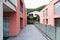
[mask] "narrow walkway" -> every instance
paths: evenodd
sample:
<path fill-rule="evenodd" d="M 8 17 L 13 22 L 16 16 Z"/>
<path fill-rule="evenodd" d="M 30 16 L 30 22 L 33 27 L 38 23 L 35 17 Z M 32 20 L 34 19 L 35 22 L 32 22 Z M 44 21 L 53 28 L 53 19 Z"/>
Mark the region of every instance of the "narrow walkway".
<path fill-rule="evenodd" d="M 39 32 L 41 31 L 38 31 L 34 25 L 27 25 L 26 28 L 24 28 L 18 36 L 9 38 L 8 40 L 48 40 Z"/>

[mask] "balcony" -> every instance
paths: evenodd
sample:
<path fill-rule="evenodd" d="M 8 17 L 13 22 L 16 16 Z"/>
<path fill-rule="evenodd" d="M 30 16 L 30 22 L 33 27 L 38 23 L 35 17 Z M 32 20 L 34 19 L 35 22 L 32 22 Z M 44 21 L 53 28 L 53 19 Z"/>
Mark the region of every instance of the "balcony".
<path fill-rule="evenodd" d="M 3 8 L 4 12 L 16 12 L 17 1 L 15 0 L 3 0 Z"/>
<path fill-rule="evenodd" d="M 16 8 L 17 4 L 17 0 L 10 0 L 11 4 L 15 6 Z"/>

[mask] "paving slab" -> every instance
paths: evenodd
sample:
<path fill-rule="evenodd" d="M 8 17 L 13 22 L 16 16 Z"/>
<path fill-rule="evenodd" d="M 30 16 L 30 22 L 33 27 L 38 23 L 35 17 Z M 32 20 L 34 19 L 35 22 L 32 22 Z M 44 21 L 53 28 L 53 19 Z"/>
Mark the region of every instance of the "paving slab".
<path fill-rule="evenodd" d="M 18 36 L 12 37 L 11 37 L 8 39 L 6 40 L 48 40 L 40 33 L 42 32 L 38 31 L 38 29 L 33 25 L 27 25 L 20 33 Z"/>

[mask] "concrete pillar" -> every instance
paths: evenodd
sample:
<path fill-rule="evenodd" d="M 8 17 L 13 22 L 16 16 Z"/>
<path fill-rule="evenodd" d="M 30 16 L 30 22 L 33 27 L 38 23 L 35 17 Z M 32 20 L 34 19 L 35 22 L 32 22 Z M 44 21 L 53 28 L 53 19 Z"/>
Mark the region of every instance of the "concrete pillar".
<path fill-rule="evenodd" d="M 0 0 L 0 40 L 3 40 L 3 0 Z"/>

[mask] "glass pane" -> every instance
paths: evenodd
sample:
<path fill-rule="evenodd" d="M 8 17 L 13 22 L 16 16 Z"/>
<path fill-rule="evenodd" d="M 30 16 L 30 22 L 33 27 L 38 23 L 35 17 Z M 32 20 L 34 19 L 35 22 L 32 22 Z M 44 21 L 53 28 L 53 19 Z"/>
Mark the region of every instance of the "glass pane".
<path fill-rule="evenodd" d="M 8 37 L 8 32 L 9 34 L 8 30 L 9 32 L 8 25 L 8 17 L 3 17 L 3 33 L 4 37 Z"/>
<path fill-rule="evenodd" d="M 48 15 L 48 9 L 46 9 L 46 18 Z"/>
<path fill-rule="evenodd" d="M 55 4 L 55 14 L 60 13 L 60 0 L 59 2 Z"/>
<path fill-rule="evenodd" d="M 55 13 L 58 14 L 60 13 L 60 7 L 59 7 L 55 9 Z"/>
<path fill-rule="evenodd" d="M 57 27 L 56 36 L 56 40 L 60 40 L 60 27 Z"/>
<path fill-rule="evenodd" d="M 56 30 L 55 27 L 47 25 L 41 24 L 35 24 L 38 29 L 40 29 L 40 31 L 43 31 L 51 40 L 55 40 L 56 35 L 54 34 L 56 34 Z"/>
<path fill-rule="evenodd" d="M 9 0 L 16 6 L 17 6 L 17 0 Z"/>
<path fill-rule="evenodd" d="M 23 12 L 23 5 L 22 0 L 20 0 L 20 12 Z"/>
<path fill-rule="evenodd" d="M 23 9 L 21 4 L 20 7 L 20 12 L 23 12 Z"/>
<path fill-rule="evenodd" d="M 52 39 L 50 40 L 55 40 L 55 33 L 56 35 L 55 31 L 55 27 L 51 26 L 47 26 L 47 35 Z"/>
<path fill-rule="evenodd" d="M 59 2 L 55 4 L 55 8 L 58 8 L 60 5 L 60 0 Z"/>

